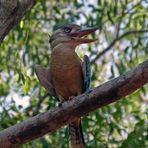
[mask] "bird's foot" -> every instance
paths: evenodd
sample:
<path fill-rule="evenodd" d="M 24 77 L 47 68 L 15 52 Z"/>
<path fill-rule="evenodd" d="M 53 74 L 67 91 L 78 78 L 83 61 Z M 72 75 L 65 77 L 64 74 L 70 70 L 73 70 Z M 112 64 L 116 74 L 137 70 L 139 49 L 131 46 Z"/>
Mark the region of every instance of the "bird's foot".
<path fill-rule="evenodd" d="M 65 101 L 66 100 L 60 100 L 59 104 L 58 105 L 60 108 L 62 105 Z"/>
<path fill-rule="evenodd" d="M 64 102 L 72 100 L 75 96 L 71 96 L 67 99 L 69 100 L 60 99 L 58 106 L 61 107 Z"/>
<path fill-rule="evenodd" d="M 68 100 L 72 100 L 75 96 L 70 96 L 68 99 Z"/>

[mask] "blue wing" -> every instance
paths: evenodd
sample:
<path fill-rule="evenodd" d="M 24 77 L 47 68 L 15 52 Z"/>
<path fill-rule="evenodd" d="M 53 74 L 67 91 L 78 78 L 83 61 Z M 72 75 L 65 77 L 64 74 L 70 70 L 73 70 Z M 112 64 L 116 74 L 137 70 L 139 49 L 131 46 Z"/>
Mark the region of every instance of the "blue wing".
<path fill-rule="evenodd" d="M 89 88 L 91 79 L 91 75 L 90 64 L 89 57 L 86 55 L 84 55 L 82 67 L 84 80 L 83 87 L 83 93 L 87 91 Z"/>

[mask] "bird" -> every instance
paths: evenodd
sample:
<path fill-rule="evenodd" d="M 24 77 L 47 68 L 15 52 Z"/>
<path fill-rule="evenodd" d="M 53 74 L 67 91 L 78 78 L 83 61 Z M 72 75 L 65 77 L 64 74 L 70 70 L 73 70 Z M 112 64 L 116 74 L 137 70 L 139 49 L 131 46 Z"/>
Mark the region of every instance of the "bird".
<path fill-rule="evenodd" d="M 63 102 L 72 99 L 72 98 L 81 94 L 85 92 L 89 89 L 90 81 L 90 64 L 89 57 L 85 54 L 82 61 L 75 51 L 76 47 L 81 44 L 90 43 L 96 41 L 96 39 L 91 38 L 87 38 L 86 36 L 94 32 L 99 28 L 97 27 L 82 28 L 81 26 L 74 24 L 66 24 L 55 31 L 50 37 L 49 44 L 50 42 L 51 50 L 51 59 L 50 64 L 48 68 L 45 68 L 39 65 L 36 66 L 35 71 L 38 79 L 41 84 L 49 93 L 51 95 L 58 98 L 60 102 Z M 68 125 L 69 141 L 69 146 L 72 148 L 85 148 L 86 146 L 84 139 L 83 133 L 82 132 L 81 119 L 78 117 Z"/>

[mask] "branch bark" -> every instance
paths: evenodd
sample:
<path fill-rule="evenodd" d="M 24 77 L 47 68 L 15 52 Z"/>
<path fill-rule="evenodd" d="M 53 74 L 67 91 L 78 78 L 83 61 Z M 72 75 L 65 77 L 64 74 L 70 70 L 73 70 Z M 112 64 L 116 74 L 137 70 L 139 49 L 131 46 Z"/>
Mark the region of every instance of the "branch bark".
<path fill-rule="evenodd" d="M 120 99 L 128 95 L 144 85 L 144 84 L 148 83 L 148 60 L 145 61 L 133 69 L 128 72 L 97 87 L 88 91 L 88 92 L 76 97 L 70 101 L 65 102 L 61 105 L 63 106 L 56 107 L 47 112 L 38 115 L 30 118 L 22 122 L 4 130 L 0 132 L 0 141 L 1 147 L 5 148 L 18 146 L 19 144 L 23 144 L 29 141 L 44 135 L 45 134 L 49 132 L 57 129 L 67 124 L 75 119 L 75 118 L 83 116 L 105 105 L 107 105 Z"/>
<path fill-rule="evenodd" d="M 28 10 L 29 10 L 35 5 L 36 1 L 37 0 L 0 0 L 0 43 L 3 40 L 6 35 L 15 24 L 21 20 L 24 15 L 25 15 Z"/>

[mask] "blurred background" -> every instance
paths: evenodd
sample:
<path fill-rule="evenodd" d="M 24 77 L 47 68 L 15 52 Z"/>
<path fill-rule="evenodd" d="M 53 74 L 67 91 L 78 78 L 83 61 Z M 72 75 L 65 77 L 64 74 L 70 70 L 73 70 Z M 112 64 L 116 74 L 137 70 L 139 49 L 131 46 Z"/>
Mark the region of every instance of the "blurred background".
<path fill-rule="evenodd" d="M 38 0 L 36 5 L 27 14 L 9 33 L 0 45 L 0 131 L 39 113 L 44 112 L 57 105 L 57 100 L 47 94 L 44 88 L 42 88 L 38 81 L 34 71 L 35 65 L 38 64 L 47 67 L 50 62 L 50 56 L 51 50 L 49 44 L 49 37 L 55 29 L 62 25 L 70 23 L 75 23 L 84 27 L 88 27 L 99 26 L 99 31 L 92 35 L 98 39 L 95 43 L 79 46 L 76 51 L 81 58 L 85 53 L 90 57 L 91 63 L 91 70 L 92 74 L 91 79 L 91 87 L 97 86 L 124 73 L 134 67 L 148 58 L 148 34 L 146 30 L 148 31 L 148 0 L 78 0 Z M 123 99 L 112 104 L 101 108 L 92 113 L 87 116 L 83 117 L 82 124 L 86 143 L 88 148 L 144 148 L 148 147 L 148 85 L 146 85 Z M 66 126 L 56 131 L 51 132 L 43 137 L 30 142 L 21 146 L 23 148 L 64 148 L 68 147 L 68 135 Z"/>

